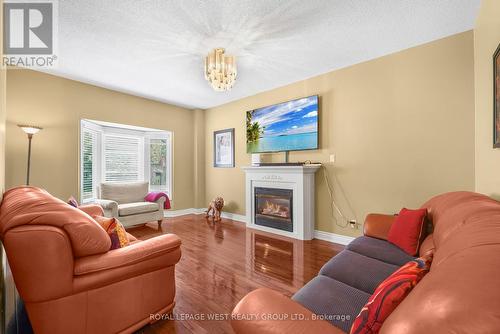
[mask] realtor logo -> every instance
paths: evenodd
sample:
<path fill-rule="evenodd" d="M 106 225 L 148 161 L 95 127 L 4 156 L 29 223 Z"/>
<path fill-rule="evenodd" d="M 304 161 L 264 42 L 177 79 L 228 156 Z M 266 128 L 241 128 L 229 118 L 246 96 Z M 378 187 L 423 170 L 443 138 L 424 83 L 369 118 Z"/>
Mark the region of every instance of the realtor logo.
<path fill-rule="evenodd" d="M 52 54 L 53 22 L 53 3 L 4 3 L 5 37 L 4 54 Z"/>
<path fill-rule="evenodd" d="M 56 17 L 55 9 L 56 5 L 55 1 L 48 0 L 44 1 L 32 0 L 30 2 L 14 0 L 5 0 L 3 6 L 3 28 L 4 32 L 3 57 L 2 65 L 8 65 L 22 67 L 53 67 L 57 57 L 54 54 L 55 21 Z"/>

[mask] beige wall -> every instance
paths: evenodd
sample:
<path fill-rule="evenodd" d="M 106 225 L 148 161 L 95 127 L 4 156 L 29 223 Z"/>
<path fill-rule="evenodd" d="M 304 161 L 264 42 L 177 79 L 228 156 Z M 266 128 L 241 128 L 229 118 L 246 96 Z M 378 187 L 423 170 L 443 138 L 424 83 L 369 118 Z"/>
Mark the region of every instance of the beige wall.
<path fill-rule="evenodd" d="M 7 106 L 7 175 L 6 184 L 8 188 L 25 183 L 27 142 L 26 135 L 15 125 L 24 123 L 39 125 L 45 129 L 34 136 L 32 157 L 31 184 L 45 188 L 54 195 L 64 199 L 79 193 L 79 121 L 84 118 L 140 126 L 173 131 L 174 157 L 174 181 L 173 200 L 175 209 L 180 209 L 193 207 L 194 176 L 193 111 L 121 93 L 34 71 L 11 69 L 8 73 Z"/>
<path fill-rule="evenodd" d="M 334 183 L 335 197 L 345 213 L 361 222 L 368 212 L 397 212 L 402 206 L 417 207 L 433 195 L 450 190 L 474 190 L 474 97 L 473 32 L 464 33 L 364 63 L 322 75 L 208 110 L 205 115 L 206 129 L 206 200 L 220 194 L 227 202 L 226 210 L 244 215 L 244 174 L 240 167 L 250 164 L 250 156 L 246 153 L 245 136 L 245 111 L 296 98 L 316 94 L 320 94 L 320 151 L 291 152 L 291 161 L 311 160 L 326 163 L 333 152 L 337 160 L 335 166 L 327 165 L 328 174 Z M 233 127 L 236 132 L 236 168 L 231 169 L 212 167 L 213 131 Z M 361 231 L 336 226 L 330 214 L 330 202 L 322 171 L 316 175 L 316 229 L 347 235 L 359 235 Z"/>
<path fill-rule="evenodd" d="M 5 325 L 8 319 L 11 319 L 15 312 L 16 298 L 17 294 L 11 272 L 3 246 L 0 246 L 0 260 L 2 268 L 0 274 L 0 315 L 0 332 L 5 333 Z M 6 96 L 6 80 L 7 72 L 5 68 L 0 65 L 0 200 L 2 199 L 5 186 L 5 150 Z M 0 55 L 3 60 L 3 1 L 0 0 Z"/>
<path fill-rule="evenodd" d="M 500 42 L 500 1 L 496 0 L 483 0 L 481 6 L 474 33 L 475 73 L 475 100 L 476 116 L 475 123 L 476 139 L 475 141 L 476 191 L 487 194 L 500 200 L 500 149 L 493 149 L 493 66 L 492 57 Z"/>
<path fill-rule="evenodd" d="M 194 181 L 195 191 L 193 195 L 195 208 L 201 208 L 206 205 L 205 200 L 205 120 L 204 116 L 206 111 L 197 109 L 193 111 L 194 115 Z"/>

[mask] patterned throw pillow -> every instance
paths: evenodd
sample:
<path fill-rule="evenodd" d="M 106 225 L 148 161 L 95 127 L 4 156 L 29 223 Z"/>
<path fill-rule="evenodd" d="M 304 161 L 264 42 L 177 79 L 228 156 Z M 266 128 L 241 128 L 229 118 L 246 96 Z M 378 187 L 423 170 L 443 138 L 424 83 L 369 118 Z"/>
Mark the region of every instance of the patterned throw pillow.
<path fill-rule="evenodd" d="M 127 246 L 129 242 L 126 231 L 123 225 L 115 218 L 110 218 L 99 216 L 92 217 L 99 223 L 108 234 L 111 240 L 111 246 L 110 250 L 121 248 Z"/>
<path fill-rule="evenodd" d="M 72 196 L 68 199 L 67 204 L 68 204 L 76 208 L 78 208 L 79 205 L 77 200 Z"/>
<path fill-rule="evenodd" d="M 378 333 L 384 322 L 388 317 L 404 299 L 429 270 L 432 259 L 432 252 L 420 258 L 408 262 L 381 283 L 375 291 L 354 321 L 349 334 L 374 334 Z"/>

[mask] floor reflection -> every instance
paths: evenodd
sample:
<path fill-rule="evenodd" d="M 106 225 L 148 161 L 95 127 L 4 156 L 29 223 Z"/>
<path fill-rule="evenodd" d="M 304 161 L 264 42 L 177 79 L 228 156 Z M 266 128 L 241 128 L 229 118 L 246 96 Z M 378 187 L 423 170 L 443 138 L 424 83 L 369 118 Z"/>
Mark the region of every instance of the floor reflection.
<path fill-rule="evenodd" d="M 213 236 L 217 243 L 222 243 L 225 235 L 223 225 L 220 221 L 215 221 L 213 217 L 206 217 L 206 223 L 209 227 L 210 229 L 214 231 Z"/>
<path fill-rule="evenodd" d="M 261 274 L 287 284 L 291 284 L 298 280 L 301 280 L 303 275 L 303 246 L 301 242 L 288 238 L 280 236 L 275 236 L 268 233 L 247 229 L 247 259 L 250 260 L 249 267 L 254 273 Z"/>
<path fill-rule="evenodd" d="M 261 273 L 280 279 L 287 282 L 292 282 L 294 278 L 293 265 L 293 257 L 294 253 L 293 244 L 294 243 L 276 239 L 270 237 L 256 234 L 254 237 L 254 242 L 253 246 L 254 250 L 254 270 Z"/>

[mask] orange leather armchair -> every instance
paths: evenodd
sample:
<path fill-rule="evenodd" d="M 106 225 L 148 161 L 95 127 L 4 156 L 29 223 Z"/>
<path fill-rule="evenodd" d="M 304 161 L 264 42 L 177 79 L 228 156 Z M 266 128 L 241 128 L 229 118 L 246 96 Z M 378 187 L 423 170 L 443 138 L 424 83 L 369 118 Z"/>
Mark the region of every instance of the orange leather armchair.
<path fill-rule="evenodd" d="M 105 231 L 85 212 L 70 206 L 41 189 L 30 187 L 18 187 L 5 193 L 0 209 L 0 233 L 18 291 L 24 302 L 35 333 L 63 334 L 106 333 L 130 333 L 157 319 L 154 315 L 169 313 L 174 308 L 175 286 L 175 265 L 181 257 L 180 240 L 176 235 L 167 234 L 143 241 L 133 240 L 129 246 L 110 251 L 110 239 Z M 93 214 L 101 213 L 100 209 L 94 206 L 81 208 Z"/>

